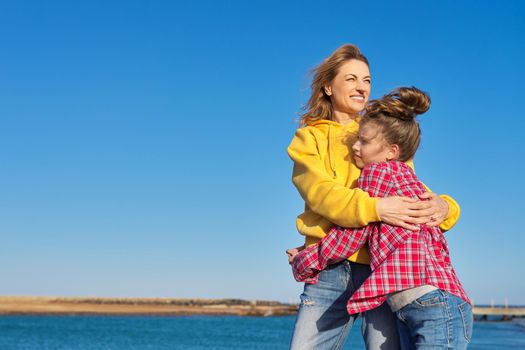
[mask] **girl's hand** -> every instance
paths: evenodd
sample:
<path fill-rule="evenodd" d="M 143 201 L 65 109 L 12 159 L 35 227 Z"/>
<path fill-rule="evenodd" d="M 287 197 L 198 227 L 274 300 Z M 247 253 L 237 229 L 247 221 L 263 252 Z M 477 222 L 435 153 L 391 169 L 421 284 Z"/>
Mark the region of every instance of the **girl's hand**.
<path fill-rule="evenodd" d="M 417 199 L 406 197 L 396 197 L 388 197 L 379 199 L 377 206 L 377 212 L 381 221 L 393 225 L 402 227 L 411 230 L 419 230 L 418 224 L 424 224 L 430 222 L 432 215 L 436 214 L 436 210 L 430 201 L 424 201 Z"/>
<path fill-rule="evenodd" d="M 425 200 L 432 205 L 431 209 L 432 213 L 429 218 L 428 222 L 424 222 L 428 226 L 439 226 L 446 218 L 448 214 L 448 203 L 443 199 L 436 194 L 431 192 L 425 192 L 419 196 L 420 199 Z"/>
<path fill-rule="evenodd" d="M 304 245 L 286 250 L 286 253 L 288 257 L 288 261 L 290 265 L 292 265 L 294 260 L 298 253 L 304 249 L 305 249 L 305 245 Z"/>

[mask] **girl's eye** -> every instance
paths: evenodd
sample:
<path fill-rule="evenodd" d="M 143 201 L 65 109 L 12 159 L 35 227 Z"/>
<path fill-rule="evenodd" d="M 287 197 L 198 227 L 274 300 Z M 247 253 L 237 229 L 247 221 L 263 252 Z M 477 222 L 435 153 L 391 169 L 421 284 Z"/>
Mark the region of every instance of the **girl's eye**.
<path fill-rule="evenodd" d="M 355 81 L 355 78 L 354 77 L 350 77 L 345 80 L 347 81 Z"/>
<path fill-rule="evenodd" d="M 371 84 L 371 80 L 367 79 L 363 81 L 366 82 L 364 83 Z"/>

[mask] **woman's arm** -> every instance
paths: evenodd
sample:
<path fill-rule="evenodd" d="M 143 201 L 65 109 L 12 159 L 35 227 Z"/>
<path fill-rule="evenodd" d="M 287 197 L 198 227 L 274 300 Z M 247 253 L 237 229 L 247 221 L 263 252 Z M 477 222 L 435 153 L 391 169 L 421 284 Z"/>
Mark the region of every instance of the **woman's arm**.
<path fill-rule="evenodd" d="M 327 173 L 325 166 L 321 158 L 316 138 L 311 128 L 299 128 L 288 149 L 288 154 L 294 162 L 294 167 L 292 180 L 308 207 L 316 213 L 337 225 L 344 227 L 362 227 L 372 222 L 383 221 L 390 224 L 413 230 L 418 229 L 415 225 L 430 222 L 430 217 L 435 211 L 429 201 L 421 201 L 406 197 L 372 198 L 365 192 L 357 188 L 351 189 L 335 181 L 332 175 Z"/>
<path fill-rule="evenodd" d="M 345 227 L 361 227 L 375 221 L 379 221 L 376 209 L 377 199 L 371 197 L 361 189 L 351 189 L 335 181 L 332 175 L 327 173 L 324 163 L 320 156 L 317 141 L 315 136 L 310 128 L 299 128 L 288 149 L 288 154 L 294 162 L 294 166 L 292 180 L 306 204 L 310 209 L 337 225 Z"/>
<path fill-rule="evenodd" d="M 346 228 L 336 227 L 331 229 L 329 233 L 316 244 L 308 247 L 301 251 L 295 258 L 293 262 L 293 273 L 296 280 L 302 282 L 315 283 L 314 280 L 318 273 L 323 270 L 329 265 L 342 261 L 364 246 L 368 239 L 371 233 L 378 229 L 378 224 L 370 224 L 362 228 Z M 391 164 L 385 162 L 368 165 L 364 168 L 358 182 L 359 187 L 373 197 L 384 197 L 395 193 L 397 186 L 396 177 L 392 177 L 392 173 Z"/>
<path fill-rule="evenodd" d="M 425 224 L 431 226 L 439 226 L 441 230 L 445 231 L 449 230 L 456 224 L 459 219 L 460 213 L 460 208 L 457 202 L 449 196 L 444 194 L 438 195 L 432 192 L 427 186 L 423 184 L 427 191 L 418 197 L 427 207 L 421 207 L 416 210 L 403 208 L 400 208 L 398 202 L 393 201 L 394 198 L 409 202 L 417 202 L 417 199 L 405 197 L 394 197 L 382 198 L 378 203 L 378 211 L 381 221 L 393 225 L 413 230 L 417 229 L 416 226 L 409 227 L 406 223 L 419 224 Z M 414 171 L 414 166 L 412 160 L 405 163 Z"/>

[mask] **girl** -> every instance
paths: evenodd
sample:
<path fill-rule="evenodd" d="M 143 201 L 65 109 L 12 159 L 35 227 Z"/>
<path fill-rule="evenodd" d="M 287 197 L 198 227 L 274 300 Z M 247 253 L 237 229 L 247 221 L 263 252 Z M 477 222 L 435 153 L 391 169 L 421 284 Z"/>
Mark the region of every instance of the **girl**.
<path fill-rule="evenodd" d="M 354 45 L 343 45 L 327 58 L 314 70 L 310 97 L 301 120 L 301 124 L 287 151 L 294 163 L 293 182 L 305 202 L 305 210 L 296 220 L 299 233 L 305 236 L 306 245 L 314 244 L 326 235 L 333 226 L 338 225 L 345 227 L 362 227 L 372 222 L 383 222 L 415 230 L 414 224 L 424 224 L 450 229 L 456 222 L 459 216 L 459 205 L 450 197 L 426 193 L 421 197 L 429 200 L 421 201 L 406 197 L 373 198 L 355 186 L 361 170 L 355 165 L 348 146 L 355 142 L 359 126 L 359 116 L 366 105 L 370 93 L 371 81 L 368 60 Z M 346 308 L 346 303 L 355 290 L 370 274 L 368 248 L 361 248 L 347 260 L 330 266 L 318 274 L 318 284 L 305 284 L 291 342 L 291 349 L 341 349 L 357 315 L 348 315 Z M 367 350 L 383 349 L 396 350 L 399 346 L 395 317 L 386 304 L 363 314 L 363 337 Z"/>
<path fill-rule="evenodd" d="M 386 301 L 396 316 L 402 349 L 414 349 L 422 347 L 465 349 L 469 342 L 472 329 L 472 314 L 470 302 L 451 265 L 447 243 L 440 228 L 421 224 L 420 230 L 409 230 L 384 223 L 373 223 L 361 229 L 334 228 L 318 243 L 302 250 L 293 261 L 294 276 L 300 282 L 317 283 L 317 274 L 330 265 L 348 258 L 367 243 L 369 247 L 372 273 L 350 298 L 347 305 L 348 313 L 354 314 L 376 308 Z M 420 143 L 420 128 L 414 117 L 427 111 L 430 105 L 429 96 L 415 88 L 399 88 L 368 105 L 360 124 L 359 136 L 353 147 L 355 164 L 363 169 L 357 185 L 372 197 L 405 196 L 416 198 L 426 190 L 406 162 L 412 159 Z"/>

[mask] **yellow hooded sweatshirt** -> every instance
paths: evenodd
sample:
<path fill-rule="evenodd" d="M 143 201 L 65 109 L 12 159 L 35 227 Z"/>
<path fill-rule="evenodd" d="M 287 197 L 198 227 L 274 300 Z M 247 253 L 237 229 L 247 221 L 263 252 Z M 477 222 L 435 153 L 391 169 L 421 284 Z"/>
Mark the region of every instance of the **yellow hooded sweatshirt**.
<path fill-rule="evenodd" d="M 351 149 L 356 140 L 359 126 L 359 119 L 344 125 L 326 120 L 316 121 L 305 127 L 298 129 L 288 149 L 288 153 L 294 163 L 292 180 L 305 202 L 305 211 L 297 217 L 296 223 L 299 233 L 305 236 L 305 245 L 315 244 L 327 234 L 331 227 L 338 225 L 344 227 L 361 227 L 380 220 L 376 209 L 379 198 L 372 198 L 365 192 L 355 187 L 361 170 L 355 166 Z M 449 204 L 449 210 L 447 218 L 439 227 L 445 231 L 453 227 L 459 218 L 460 209 L 457 203 L 449 196 L 440 195 Z M 368 249 L 364 247 L 348 258 L 352 261 L 369 265 Z"/>

